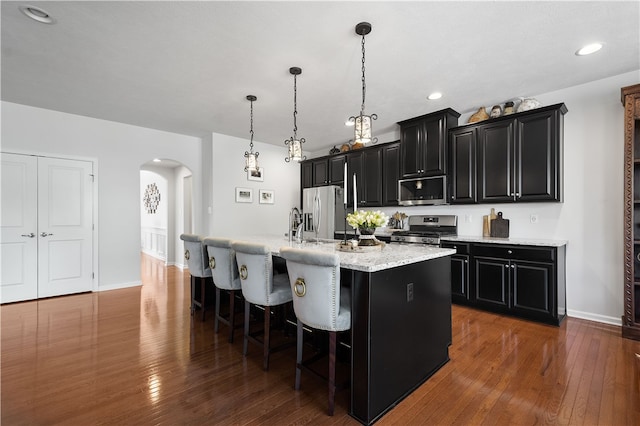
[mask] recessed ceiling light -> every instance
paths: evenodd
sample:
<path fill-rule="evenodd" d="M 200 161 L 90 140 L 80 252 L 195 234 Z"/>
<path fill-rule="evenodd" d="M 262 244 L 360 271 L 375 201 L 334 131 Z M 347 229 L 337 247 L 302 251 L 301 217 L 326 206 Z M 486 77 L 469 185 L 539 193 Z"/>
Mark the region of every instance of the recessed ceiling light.
<path fill-rule="evenodd" d="M 432 100 L 436 100 L 441 98 L 442 97 L 442 93 L 438 92 L 433 92 L 435 93 L 431 93 L 427 98 L 427 99 Z"/>
<path fill-rule="evenodd" d="M 53 24 L 57 21 L 47 12 L 43 9 L 34 6 L 28 5 L 22 5 L 18 7 L 22 13 L 28 17 L 36 21 L 47 24 Z"/>
<path fill-rule="evenodd" d="M 161 162 L 161 159 L 157 158 L 154 158 L 153 161 L 154 162 L 158 163 Z"/>
<path fill-rule="evenodd" d="M 600 50 L 603 46 L 601 43 L 594 43 L 586 45 L 574 53 L 578 56 L 583 56 L 591 54 L 596 52 Z"/>

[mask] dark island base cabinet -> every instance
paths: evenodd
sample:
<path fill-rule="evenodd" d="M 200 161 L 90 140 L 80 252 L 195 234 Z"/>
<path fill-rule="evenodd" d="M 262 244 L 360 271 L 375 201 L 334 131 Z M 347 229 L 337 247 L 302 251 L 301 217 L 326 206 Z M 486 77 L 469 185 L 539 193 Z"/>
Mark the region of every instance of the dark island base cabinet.
<path fill-rule="evenodd" d="M 516 246 L 499 244 L 476 243 L 464 245 L 459 243 L 443 242 L 443 247 L 457 248 L 458 254 L 452 256 L 452 302 L 476 307 L 494 312 L 506 314 L 555 325 L 559 325 L 566 315 L 565 258 L 565 247 Z"/>
<path fill-rule="evenodd" d="M 452 341 L 450 276 L 451 266 L 450 257 L 448 256 L 372 273 L 352 271 L 351 287 L 352 295 L 352 374 L 350 415 L 364 424 L 372 424 L 424 382 L 449 360 L 448 349 Z M 420 333 L 415 333 L 416 327 L 420 329 Z"/>

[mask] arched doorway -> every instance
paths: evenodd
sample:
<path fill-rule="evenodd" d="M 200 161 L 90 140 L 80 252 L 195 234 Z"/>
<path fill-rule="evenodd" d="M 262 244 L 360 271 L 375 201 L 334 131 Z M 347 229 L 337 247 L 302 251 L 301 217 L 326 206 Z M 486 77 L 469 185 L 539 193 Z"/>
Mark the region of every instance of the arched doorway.
<path fill-rule="evenodd" d="M 192 171 L 181 163 L 172 160 L 162 159 L 145 162 L 140 168 L 140 191 L 141 251 L 146 254 L 162 260 L 168 265 L 175 265 L 179 267 L 184 267 L 182 255 L 182 242 L 179 238 L 180 234 L 193 232 Z"/>

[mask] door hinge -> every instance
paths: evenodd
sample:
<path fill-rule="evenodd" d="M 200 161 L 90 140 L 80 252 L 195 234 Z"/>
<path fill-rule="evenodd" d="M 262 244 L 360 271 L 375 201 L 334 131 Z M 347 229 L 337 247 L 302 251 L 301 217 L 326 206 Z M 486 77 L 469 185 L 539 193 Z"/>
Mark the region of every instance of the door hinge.
<path fill-rule="evenodd" d="M 95 274 L 96 273 L 92 272 L 92 279 L 95 279 Z"/>
<path fill-rule="evenodd" d="M 95 180 L 95 175 L 93 174 L 89 174 L 89 175 L 91 178 L 92 182 L 96 181 Z"/>

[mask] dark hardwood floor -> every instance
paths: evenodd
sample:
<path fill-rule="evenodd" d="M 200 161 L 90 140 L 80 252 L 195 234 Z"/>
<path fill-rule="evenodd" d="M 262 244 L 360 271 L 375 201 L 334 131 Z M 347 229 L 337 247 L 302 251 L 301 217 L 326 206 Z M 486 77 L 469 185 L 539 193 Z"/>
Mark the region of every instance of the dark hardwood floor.
<path fill-rule="evenodd" d="M 190 317 L 188 274 L 143 255 L 141 287 L 10 304 L 1 306 L 1 420 L 3 425 L 174 424 L 278 424 L 359 424 L 348 416 L 349 390 L 338 391 L 335 416 L 326 416 L 326 384 L 304 373 L 300 392 L 293 391 L 295 347 L 272 355 L 269 372 L 263 372 L 259 347 L 250 346 L 248 357 L 242 358 L 242 338 L 229 345 L 225 325 L 214 335 L 212 311 L 202 323 L 199 316 Z M 620 338 L 620 328 L 568 317 L 559 328 L 491 314 L 453 305 L 453 343 L 450 349 L 451 361 L 380 420 L 379 425 L 477 425 L 583 424 L 588 425 L 640 425 L 640 364 L 635 354 L 640 352 L 640 343 Z"/>

